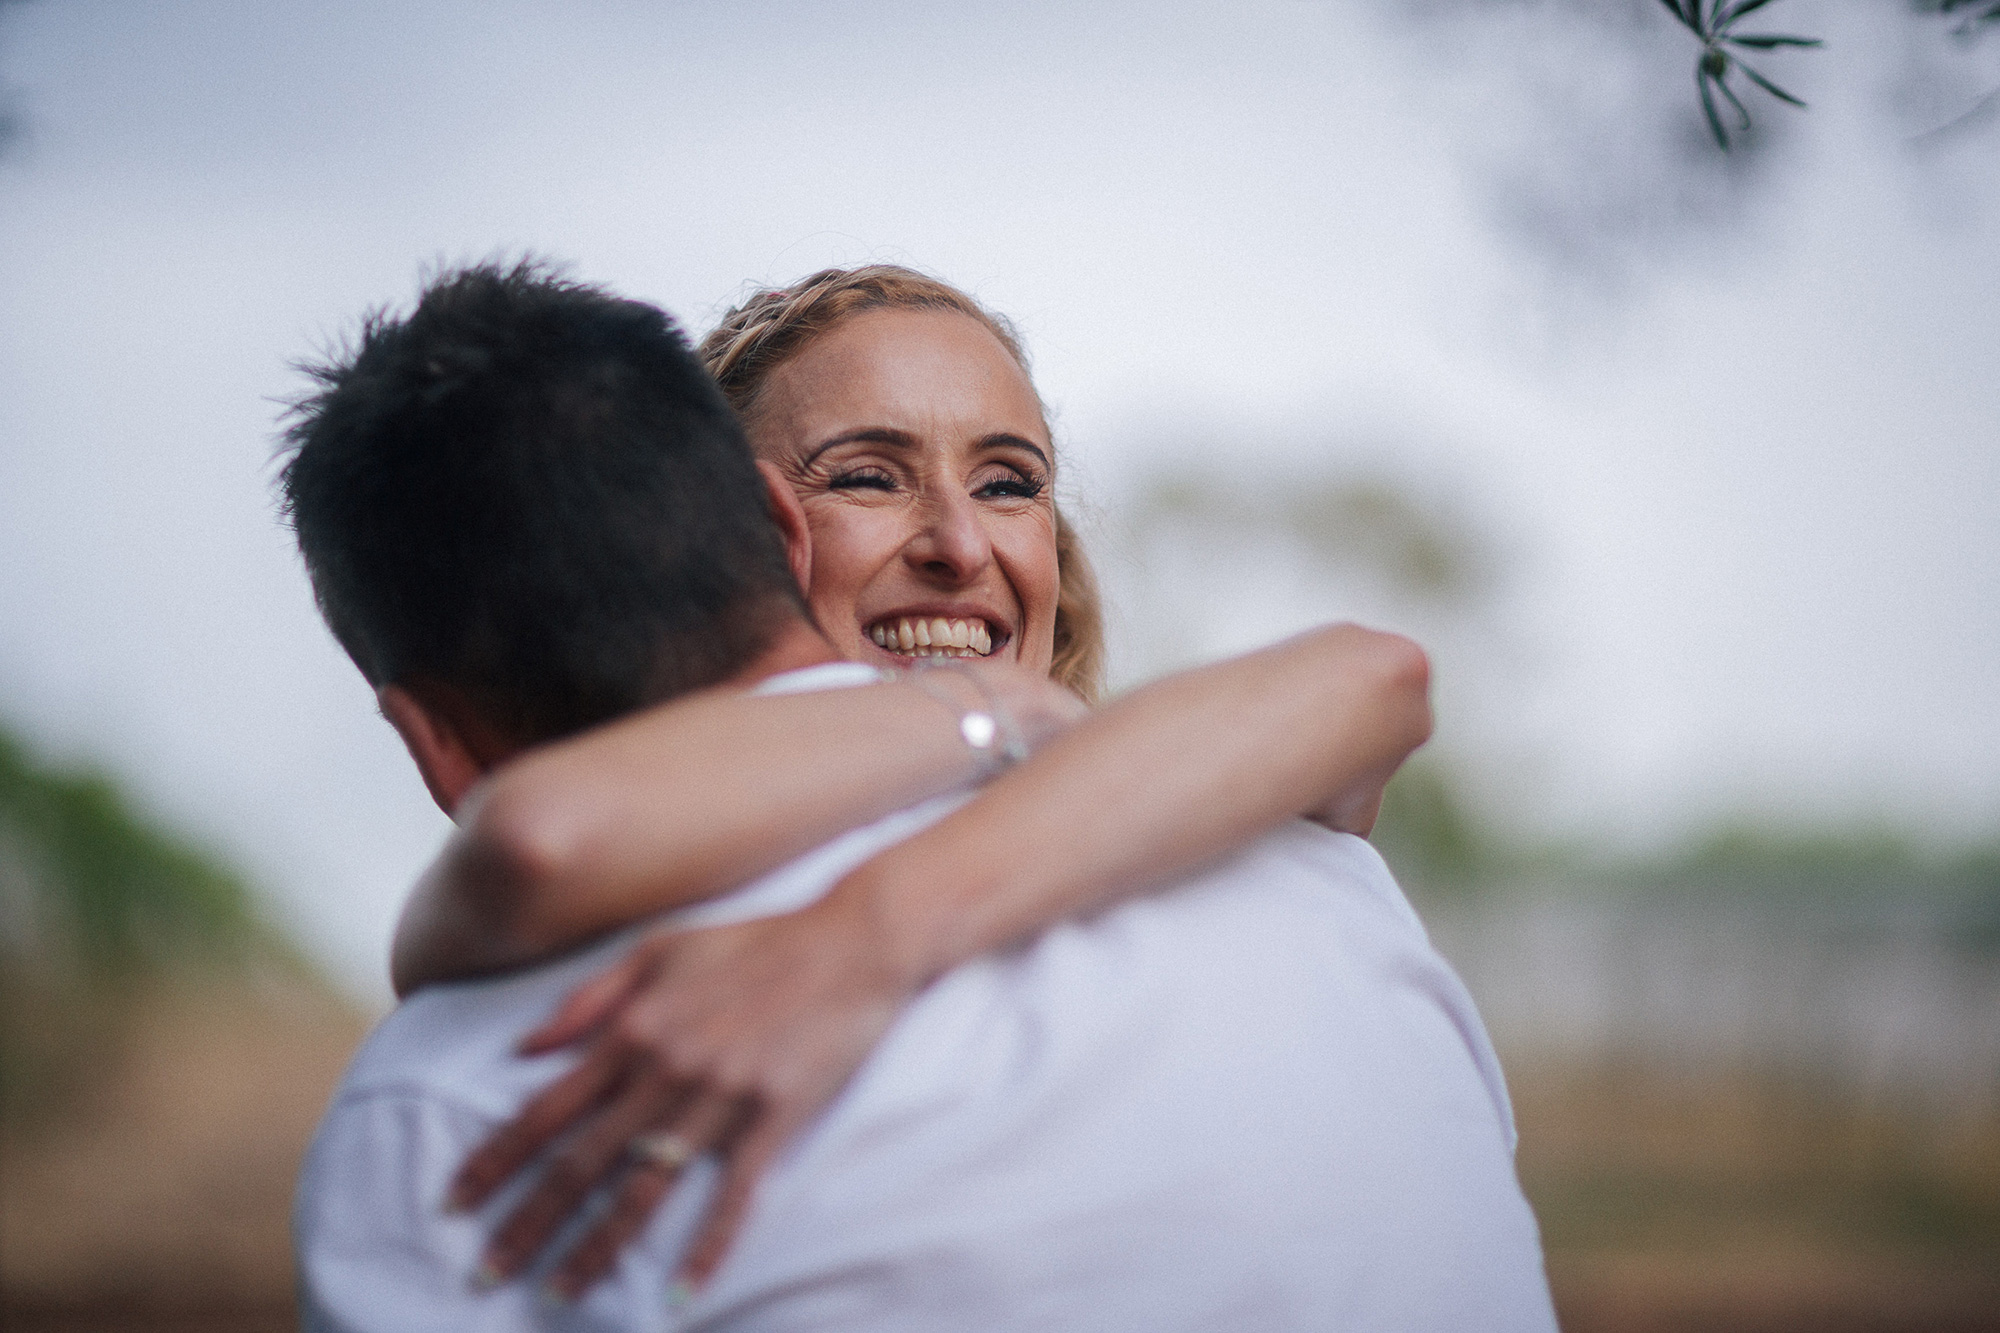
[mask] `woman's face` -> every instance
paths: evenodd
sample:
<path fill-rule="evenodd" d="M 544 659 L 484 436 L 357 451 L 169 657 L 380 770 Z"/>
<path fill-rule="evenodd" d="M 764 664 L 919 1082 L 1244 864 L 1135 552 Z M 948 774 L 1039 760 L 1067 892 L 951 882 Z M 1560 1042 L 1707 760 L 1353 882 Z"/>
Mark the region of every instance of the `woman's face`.
<path fill-rule="evenodd" d="M 807 597 L 821 626 L 841 652 L 856 660 L 900 665 L 927 654 L 1006 657 L 1043 674 L 1051 667 L 1058 583 L 1053 496 L 1053 454 L 1037 397 L 1026 375 L 989 331 L 971 317 L 949 312 L 879 310 L 852 317 L 820 336 L 770 375 L 748 427 L 756 454 L 779 467 L 801 499 L 813 543 Z"/>

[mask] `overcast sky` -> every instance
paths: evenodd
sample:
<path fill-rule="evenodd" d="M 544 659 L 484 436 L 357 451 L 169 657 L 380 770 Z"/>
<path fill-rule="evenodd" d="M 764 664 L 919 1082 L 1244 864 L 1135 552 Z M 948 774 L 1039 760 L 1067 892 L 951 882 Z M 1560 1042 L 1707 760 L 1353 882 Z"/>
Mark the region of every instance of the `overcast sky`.
<path fill-rule="evenodd" d="M 1367 471 L 1451 500 L 1507 555 L 1498 615 L 1513 702 L 1453 689 L 1481 663 L 1441 656 L 1443 722 L 1516 771 L 1520 817 L 1611 843 L 1672 836 L 1738 808 L 1829 821 L 1879 817 L 1948 842 L 2000 831 L 2000 126 L 1980 117 L 1925 139 L 2000 80 L 2000 33 L 1967 49 L 1891 4 L 1774 4 L 1769 26 L 1827 36 L 1829 47 L 1767 62 L 1812 111 L 1752 99 L 1761 135 L 1725 164 L 1705 146 L 1691 91 L 1694 49 L 1650 0 L 1563 4 L 911 5 L 35 4 L 0 13 L 0 74 L 27 129 L 0 166 L 0 713 L 52 756 L 103 763 L 248 868 L 289 922 L 362 991 L 377 995 L 395 903 L 445 829 L 355 674 L 322 630 L 270 498 L 275 404 L 301 386 L 289 368 L 377 303 L 407 301 L 424 264 L 534 248 L 705 327 L 749 281 L 790 280 L 827 263 L 900 259 L 956 280 L 1023 323 L 1069 459 L 1066 488 L 1095 519 L 1116 591 L 1145 582 L 1119 548 L 1122 507 L 1161 466 L 1264 477 Z M 1156 588 L 1126 604 L 1124 671 L 1145 666 L 1130 616 L 1170 614 L 1180 590 Z M 1316 605 L 1230 628 L 1216 647 L 1283 629 Z M 1250 563 L 1226 573 L 1254 595 L 1286 574 Z"/>

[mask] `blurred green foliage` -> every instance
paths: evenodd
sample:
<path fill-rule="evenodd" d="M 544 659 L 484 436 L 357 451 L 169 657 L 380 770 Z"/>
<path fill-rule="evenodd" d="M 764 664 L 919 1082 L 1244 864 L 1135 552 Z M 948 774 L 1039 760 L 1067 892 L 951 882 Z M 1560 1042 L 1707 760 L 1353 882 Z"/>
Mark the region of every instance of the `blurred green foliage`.
<path fill-rule="evenodd" d="M 1280 532 L 1300 542 L 1312 559 L 1328 569 L 1368 569 L 1403 596 L 1428 603 L 1471 603 L 1482 593 L 1492 559 L 1464 516 L 1419 498 L 1397 483 L 1375 478 L 1327 475 L 1288 476 L 1280 483 L 1259 486 L 1224 477 L 1195 474 L 1173 474 L 1156 479 L 1140 496 L 1133 524 L 1143 540 L 1167 537 L 1173 524 L 1193 524 L 1251 538 Z"/>
<path fill-rule="evenodd" d="M 1402 881 L 1423 893 L 1464 893 L 1474 888 L 1482 878 L 1499 873 L 1510 858 L 1476 819 L 1450 766 L 1433 756 L 1420 756 L 1406 765 L 1388 785 L 1372 840 Z"/>
<path fill-rule="evenodd" d="M 137 811 L 111 780 L 99 774 L 60 772 L 39 765 L 13 736 L 0 728 L 0 1122 L 17 1123 L 66 1105 L 105 1066 L 131 1015 L 163 981 L 267 959 L 300 969 L 297 955 L 259 919 L 244 881 L 211 856 Z"/>
<path fill-rule="evenodd" d="M 1930 851 L 1887 825 L 1794 826 L 1738 819 L 1723 824 L 1683 852 L 1673 864 L 1688 873 L 1769 879 L 1786 875 L 1833 876 L 1876 878 L 1911 874 L 1983 880 L 2000 885 L 2000 845 L 1989 845 L 1947 855 Z"/>
<path fill-rule="evenodd" d="M 2000 951 L 2000 840 L 1953 851 L 1926 844 L 1884 825 L 1813 827 L 1740 820 L 1727 823 L 1679 853 L 1633 869 L 1633 880 L 1651 891 L 1689 892 L 1727 899 L 1748 900 L 1786 910 L 1841 913 L 1856 923 L 1920 917 L 1958 946 L 1984 952 Z"/>
<path fill-rule="evenodd" d="M 95 773 L 54 773 L 35 764 L 16 739 L 0 730 L 0 910 L 0 960 L 10 970 L 84 972 L 106 980 L 200 959 L 236 956 L 262 935 L 244 882 L 215 859 L 137 812 L 111 780 Z"/>
<path fill-rule="evenodd" d="M 1912 914 L 1930 923 L 1959 945 L 1982 950 L 2000 949 L 2000 839 L 1953 850 L 1911 836 L 1885 823 L 1829 825 L 1740 817 L 1658 851 L 1635 853 L 1537 842 L 1481 816 L 1469 782 L 1445 754 L 1427 752 L 1412 760 L 1389 784 L 1372 840 L 1411 893 L 1432 902 L 1533 882 L 1561 882 L 1585 891 L 1736 902 L 1777 911 L 1838 914 L 1858 925 Z"/>
<path fill-rule="evenodd" d="M 23 129 L 22 118 L 15 106 L 15 100 L 11 88 L 0 86 L 0 155 L 4 155 L 6 151 L 21 134 Z M 0 20 L 4 20 L 6 10 L 22 4 L 26 0 L 0 0 Z"/>

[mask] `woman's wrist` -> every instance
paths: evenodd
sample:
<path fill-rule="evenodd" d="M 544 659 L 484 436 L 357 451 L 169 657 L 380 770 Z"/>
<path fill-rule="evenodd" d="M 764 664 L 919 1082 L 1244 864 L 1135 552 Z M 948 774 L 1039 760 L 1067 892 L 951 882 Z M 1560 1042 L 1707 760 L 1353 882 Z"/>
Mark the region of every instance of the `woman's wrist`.
<path fill-rule="evenodd" d="M 953 670 L 947 666 L 925 666 L 912 669 L 906 678 L 911 685 L 946 708 L 955 720 L 959 735 L 974 758 L 978 777 L 987 778 L 1026 758 L 1029 750 L 1009 708 L 971 672 Z"/>
<path fill-rule="evenodd" d="M 969 918 L 987 890 L 981 870 L 943 872 L 921 853 L 921 840 L 913 856 L 910 842 L 896 845 L 844 876 L 814 909 L 841 916 L 860 930 L 880 965 L 905 991 L 913 993 L 979 950 L 966 951 L 963 941 L 971 934 Z"/>

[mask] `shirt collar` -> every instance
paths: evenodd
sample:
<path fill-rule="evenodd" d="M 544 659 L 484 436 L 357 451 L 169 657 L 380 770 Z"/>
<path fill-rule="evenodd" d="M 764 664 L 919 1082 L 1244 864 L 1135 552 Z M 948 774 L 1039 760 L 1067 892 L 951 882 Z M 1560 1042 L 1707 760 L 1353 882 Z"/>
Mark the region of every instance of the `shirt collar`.
<path fill-rule="evenodd" d="M 889 679 L 888 672 L 869 665 L 847 661 L 837 661 L 818 664 L 775 674 L 759 682 L 750 692 L 756 695 L 784 695 L 863 686 L 880 683 Z"/>

